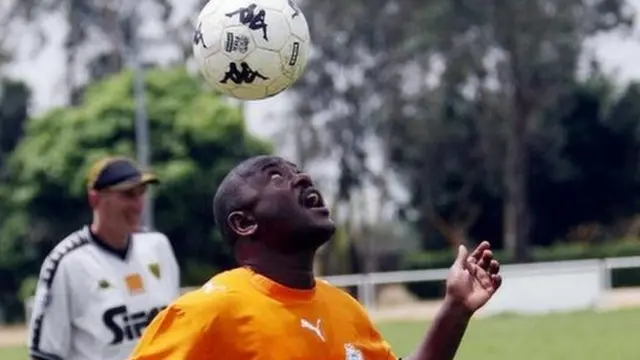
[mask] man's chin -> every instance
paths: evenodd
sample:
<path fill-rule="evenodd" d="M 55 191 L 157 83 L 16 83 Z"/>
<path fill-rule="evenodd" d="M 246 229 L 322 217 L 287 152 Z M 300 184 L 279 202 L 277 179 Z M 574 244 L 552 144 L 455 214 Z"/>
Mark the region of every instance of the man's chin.
<path fill-rule="evenodd" d="M 310 247 L 312 247 L 316 249 L 323 245 L 327 242 L 331 240 L 336 230 L 336 226 L 330 218 L 328 218 L 324 221 L 319 221 L 312 225 L 307 228 L 304 232 L 299 235 L 301 239 L 300 240 L 305 242 Z"/>
<path fill-rule="evenodd" d="M 145 229 L 143 225 L 142 225 L 140 221 L 131 221 L 130 223 L 128 220 L 126 226 L 130 233 L 142 232 L 146 230 Z"/>

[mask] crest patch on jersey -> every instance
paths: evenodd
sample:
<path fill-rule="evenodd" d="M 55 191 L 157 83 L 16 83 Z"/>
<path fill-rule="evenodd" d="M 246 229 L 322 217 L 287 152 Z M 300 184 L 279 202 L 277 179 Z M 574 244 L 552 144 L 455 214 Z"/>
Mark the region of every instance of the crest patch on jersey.
<path fill-rule="evenodd" d="M 149 263 L 148 267 L 151 273 L 158 279 L 162 278 L 161 277 L 161 274 L 160 267 L 159 263 L 155 262 L 150 264 Z"/>
<path fill-rule="evenodd" d="M 106 289 L 110 287 L 111 287 L 111 285 L 107 280 L 103 279 L 98 282 L 99 289 Z"/>
<path fill-rule="evenodd" d="M 345 360 L 365 360 L 361 351 L 351 344 L 348 343 L 344 345 L 345 351 Z"/>
<path fill-rule="evenodd" d="M 128 289 L 131 295 L 135 295 L 140 294 L 145 292 L 143 283 L 141 275 L 136 273 L 137 274 L 131 274 L 126 276 L 125 278 L 125 282 Z"/>

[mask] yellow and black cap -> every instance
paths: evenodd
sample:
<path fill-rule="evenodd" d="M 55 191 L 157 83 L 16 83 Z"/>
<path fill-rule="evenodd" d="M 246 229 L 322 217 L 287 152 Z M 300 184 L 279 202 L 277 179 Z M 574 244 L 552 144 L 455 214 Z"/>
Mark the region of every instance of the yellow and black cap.
<path fill-rule="evenodd" d="M 111 190 L 122 191 L 131 189 L 140 185 L 149 184 L 154 184 L 159 183 L 159 179 L 153 173 L 142 171 L 132 160 L 122 157 L 107 157 L 98 161 L 90 168 L 88 176 L 88 188 L 94 190 Z"/>

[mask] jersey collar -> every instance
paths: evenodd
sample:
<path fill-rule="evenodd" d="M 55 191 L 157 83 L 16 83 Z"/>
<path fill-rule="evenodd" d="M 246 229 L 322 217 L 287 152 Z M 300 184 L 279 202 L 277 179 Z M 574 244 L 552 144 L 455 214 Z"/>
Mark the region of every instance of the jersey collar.
<path fill-rule="evenodd" d="M 274 299 L 282 301 L 307 301 L 313 299 L 317 286 L 308 290 L 294 289 L 283 285 L 255 272 L 247 268 L 241 268 L 241 271 L 245 272 L 249 278 L 251 283 L 257 290 Z"/>
<path fill-rule="evenodd" d="M 91 231 L 91 227 L 87 226 L 87 230 L 90 237 L 93 241 L 101 250 L 105 251 L 110 254 L 119 258 L 122 260 L 126 260 L 132 244 L 131 237 L 130 235 L 127 239 L 127 246 L 123 249 L 118 249 L 112 246 L 102 239 L 97 235 Z"/>

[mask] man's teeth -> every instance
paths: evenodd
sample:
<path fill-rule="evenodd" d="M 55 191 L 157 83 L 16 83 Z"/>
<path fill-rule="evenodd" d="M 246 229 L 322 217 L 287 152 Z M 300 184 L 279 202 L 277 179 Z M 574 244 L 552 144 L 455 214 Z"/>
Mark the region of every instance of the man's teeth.
<path fill-rule="evenodd" d="M 320 203 L 319 197 L 317 194 L 313 193 L 311 194 L 309 194 L 306 199 L 306 206 L 309 207 L 315 207 L 319 205 Z"/>

